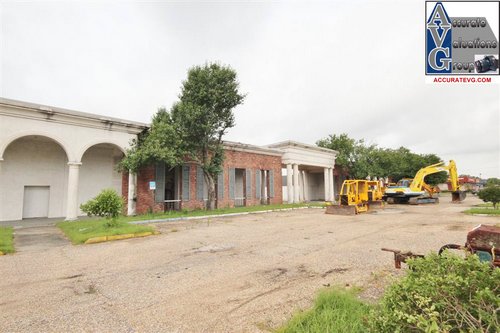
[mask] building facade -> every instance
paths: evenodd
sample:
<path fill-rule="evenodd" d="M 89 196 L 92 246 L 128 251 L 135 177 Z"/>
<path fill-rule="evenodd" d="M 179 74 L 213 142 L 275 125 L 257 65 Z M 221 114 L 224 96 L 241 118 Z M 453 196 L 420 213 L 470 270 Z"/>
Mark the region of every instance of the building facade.
<path fill-rule="evenodd" d="M 126 213 L 130 215 L 181 209 L 200 209 L 207 206 L 208 190 L 200 166 L 190 163 L 172 169 L 162 163 L 141 168 L 136 174 L 121 173 L 115 168 L 126 152 L 131 140 L 148 128 L 146 124 L 58 108 L 0 98 L 0 221 L 49 217 L 63 217 L 71 221 L 82 215 L 79 208 L 81 204 L 94 197 L 104 188 L 111 188 L 122 194 L 126 203 Z M 318 200 L 334 201 L 334 179 L 335 151 L 292 141 L 287 141 L 267 146 L 258 146 L 233 142 L 224 142 L 225 156 L 223 170 L 216 179 L 216 204 L 219 208 L 288 202 L 293 203 Z"/>

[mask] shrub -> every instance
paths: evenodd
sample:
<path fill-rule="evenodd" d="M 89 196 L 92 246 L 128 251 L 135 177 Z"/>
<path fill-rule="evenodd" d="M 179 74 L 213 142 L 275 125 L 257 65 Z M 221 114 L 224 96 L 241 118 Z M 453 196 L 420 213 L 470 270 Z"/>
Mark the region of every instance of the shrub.
<path fill-rule="evenodd" d="M 405 277 L 391 285 L 386 292 L 378 309 L 371 312 L 370 328 L 372 332 L 417 332 L 434 333 L 443 332 L 500 332 L 498 312 L 500 305 L 500 269 L 491 267 L 488 263 L 481 263 L 476 255 L 469 256 L 465 259 L 445 252 L 442 256 L 432 254 L 425 257 L 408 261 L 409 269 Z"/>
<path fill-rule="evenodd" d="M 492 202 L 493 204 L 494 209 L 496 209 L 498 202 L 500 202 L 500 186 L 489 186 L 479 191 L 478 194 L 479 198 L 483 200 L 485 202 Z"/>
<path fill-rule="evenodd" d="M 93 216 L 105 217 L 107 220 L 106 224 L 110 227 L 117 226 L 116 218 L 121 214 L 123 207 L 123 199 L 117 194 L 115 190 L 111 189 L 105 189 L 94 198 L 81 205 L 80 209 L 88 215 Z"/>

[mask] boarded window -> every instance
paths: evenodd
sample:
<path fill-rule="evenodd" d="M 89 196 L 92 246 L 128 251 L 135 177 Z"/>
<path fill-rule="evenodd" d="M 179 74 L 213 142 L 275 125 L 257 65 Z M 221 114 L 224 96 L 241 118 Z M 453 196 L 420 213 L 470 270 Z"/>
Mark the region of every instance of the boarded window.
<path fill-rule="evenodd" d="M 235 177 L 236 179 L 235 172 L 235 168 L 230 168 L 229 171 L 229 197 L 230 199 L 234 199 L 235 197 Z"/>
<path fill-rule="evenodd" d="M 269 170 L 268 175 L 269 173 L 269 196 L 270 198 L 274 198 L 274 174 L 273 170 Z"/>
<path fill-rule="evenodd" d="M 158 162 L 155 167 L 155 176 L 156 188 L 154 193 L 155 195 L 155 202 L 160 203 L 160 202 L 164 202 L 165 198 L 165 163 L 163 162 Z"/>
<path fill-rule="evenodd" d="M 191 197 L 190 192 L 190 166 L 184 165 L 182 168 L 182 200 L 186 201 L 190 200 Z"/>
<path fill-rule="evenodd" d="M 203 169 L 199 166 L 197 166 L 196 181 L 197 199 L 200 200 L 202 200 L 206 198 L 204 194 L 205 194 L 205 182 L 204 178 Z"/>
<path fill-rule="evenodd" d="M 246 198 L 251 200 L 252 196 L 251 179 L 252 173 L 250 169 L 246 169 L 246 179 L 245 183 L 246 187 Z"/>
<path fill-rule="evenodd" d="M 224 197 L 224 175 L 223 171 L 218 174 L 217 183 L 217 191 L 218 191 L 217 195 L 218 199 L 223 199 Z"/>
<path fill-rule="evenodd" d="M 255 174 L 255 178 L 256 198 L 259 199 L 261 198 L 261 170 L 256 170 Z"/>

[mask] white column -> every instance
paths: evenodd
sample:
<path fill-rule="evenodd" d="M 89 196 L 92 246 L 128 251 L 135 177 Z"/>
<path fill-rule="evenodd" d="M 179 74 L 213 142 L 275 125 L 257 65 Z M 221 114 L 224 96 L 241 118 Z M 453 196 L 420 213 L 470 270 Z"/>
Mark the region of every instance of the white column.
<path fill-rule="evenodd" d="M 261 170 L 261 202 L 262 204 L 266 204 L 267 203 L 266 192 L 266 172 L 265 170 Z"/>
<path fill-rule="evenodd" d="M 68 162 L 69 169 L 68 176 L 67 201 L 67 205 L 66 220 L 73 220 L 77 219 L 78 213 L 78 199 L 79 177 L 79 173 L 80 167 L 83 163 L 73 162 Z"/>
<path fill-rule="evenodd" d="M 324 188 L 325 196 L 324 194 L 325 201 L 329 201 L 330 197 L 329 190 L 330 189 L 329 182 L 329 173 L 328 168 L 324 168 Z"/>
<path fill-rule="evenodd" d="M 304 201 L 308 201 L 310 200 L 308 190 L 308 173 L 305 171 L 302 172 L 303 180 L 303 185 Z"/>
<path fill-rule="evenodd" d="M 328 201 L 335 201 L 334 186 L 333 188 L 334 183 L 333 172 L 333 168 L 329 168 L 329 188 L 330 200 Z"/>
<path fill-rule="evenodd" d="M 298 166 L 297 164 L 293 164 L 293 180 L 294 184 L 293 189 L 294 187 L 294 203 L 299 203 L 299 173 Z"/>
<path fill-rule="evenodd" d="M 136 195 L 137 174 L 132 172 L 129 172 L 128 187 L 127 216 L 132 216 L 136 214 L 136 202 L 134 199 Z"/>
<path fill-rule="evenodd" d="M 304 189 L 303 176 L 303 172 L 301 171 L 299 171 L 299 202 L 303 202 L 304 200 L 304 192 L 303 194 Z"/>
<path fill-rule="evenodd" d="M 293 197 L 293 183 L 292 166 L 291 164 L 287 164 L 287 185 L 286 183 L 287 189 L 287 201 L 288 203 L 292 203 L 294 202 Z"/>

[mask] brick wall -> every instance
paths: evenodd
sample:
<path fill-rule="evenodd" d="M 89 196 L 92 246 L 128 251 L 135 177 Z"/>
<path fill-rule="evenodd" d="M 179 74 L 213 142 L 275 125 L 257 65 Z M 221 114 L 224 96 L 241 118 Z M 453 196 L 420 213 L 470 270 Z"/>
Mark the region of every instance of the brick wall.
<path fill-rule="evenodd" d="M 274 176 L 274 194 L 273 198 L 269 198 L 269 204 L 278 204 L 282 203 L 281 157 L 230 150 L 226 150 L 224 164 L 224 194 L 223 199 L 219 199 L 217 203 L 217 207 L 234 207 L 234 200 L 229 198 L 229 169 L 233 168 L 244 169 L 250 169 L 252 174 L 251 185 L 251 198 L 246 200 L 245 205 L 250 206 L 260 204 L 260 199 L 256 198 L 256 189 L 255 178 L 256 170 L 273 170 Z M 155 180 L 155 166 L 149 166 L 139 170 L 137 177 L 137 184 L 136 193 L 137 197 L 136 206 L 136 210 L 137 214 L 143 214 L 152 211 L 158 212 L 163 210 L 163 204 L 155 203 L 154 196 L 154 191 L 149 190 L 149 182 Z M 182 201 L 182 208 L 190 210 L 204 208 L 205 203 L 202 198 L 196 198 L 197 192 L 196 186 L 197 180 L 196 165 L 190 165 L 190 200 Z M 122 184 L 122 194 L 126 201 L 128 196 L 128 173 L 123 173 Z M 125 213 L 127 208 L 125 204 Z"/>

